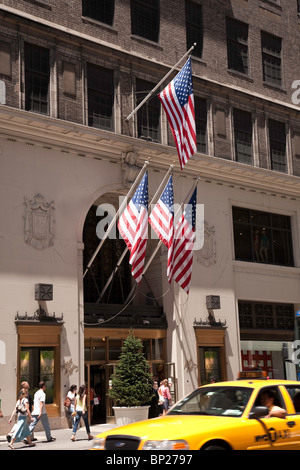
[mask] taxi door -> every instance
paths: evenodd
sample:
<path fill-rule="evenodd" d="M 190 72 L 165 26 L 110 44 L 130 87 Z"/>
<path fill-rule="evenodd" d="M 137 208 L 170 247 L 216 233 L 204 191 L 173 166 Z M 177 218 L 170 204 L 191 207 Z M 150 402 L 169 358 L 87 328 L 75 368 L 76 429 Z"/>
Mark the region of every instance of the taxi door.
<path fill-rule="evenodd" d="M 248 424 L 250 425 L 248 429 L 250 431 L 251 428 L 252 440 L 248 446 L 248 450 L 284 450 L 282 449 L 290 450 L 299 448 L 293 441 L 293 435 L 291 432 L 289 425 L 289 419 L 285 419 L 272 417 L 270 418 L 264 418 L 249 420 Z M 247 433 L 249 437 L 251 436 Z"/>

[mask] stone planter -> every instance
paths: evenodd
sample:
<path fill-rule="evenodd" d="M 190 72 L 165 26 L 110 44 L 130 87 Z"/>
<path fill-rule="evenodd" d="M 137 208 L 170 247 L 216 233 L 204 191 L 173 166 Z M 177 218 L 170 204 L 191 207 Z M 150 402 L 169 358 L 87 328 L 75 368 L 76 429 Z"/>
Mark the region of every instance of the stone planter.
<path fill-rule="evenodd" d="M 147 405 L 148 406 L 128 407 L 113 407 L 114 412 L 115 416 L 115 422 L 117 426 L 121 426 L 140 421 L 148 419 L 149 411 L 149 406 Z"/>

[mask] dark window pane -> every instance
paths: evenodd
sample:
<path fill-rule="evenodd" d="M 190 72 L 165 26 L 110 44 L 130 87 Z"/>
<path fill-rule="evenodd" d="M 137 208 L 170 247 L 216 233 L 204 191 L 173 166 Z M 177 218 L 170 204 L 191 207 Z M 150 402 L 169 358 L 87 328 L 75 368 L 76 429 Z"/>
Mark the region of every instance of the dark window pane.
<path fill-rule="evenodd" d="M 190 1 L 186 1 L 186 27 L 187 47 L 188 50 L 195 42 L 197 45 L 193 50 L 191 54 L 198 57 L 202 57 L 203 41 L 203 35 L 202 12 L 202 6 Z"/>
<path fill-rule="evenodd" d="M 239 21 L 235 20 L 231 18 L 227 18 L 227 40 L 228 62 L 228 68 L 238 71 L 244 74 L 248 74 L 248 25 Z"/>
<path fill-rule="evenodd" d="M 49 94 L 50 72 L 50 61 L 49 50 L 41 47 L 29 44 L 25 44 L 25 109 L 28 111 L 32 111 L 44 114 L 49 114 L 49 105 L 48 98 Z"/>
<path fill-rule="evenodd" d="M 196 128 L 197 148 L 198 152 L 206 154 L 207 152 L 207 141 L 206 137 L 207 129 L 207 107 L 206 100 L 195 96 L 195 116 Z"/>
<path fill-rule="evenodd" d="M 287 169 L 286 164 L 286 135 L 285 124 L 281 122 L 276 121 L 269 119 L 269 139 L 271 162 L 271 169 L 282 172 L 286 172 Z"/>
<path fill-rule="evenodd" d="M 251 113 L 236 109 L 234 109 L 233 112 L 235 143 L 236 161 L 243 163 L 252 164 L 252 118 Z"/>
<path fill-rule="evenodd" d="M 113 0 L 82 0 L 82 12 L 83 16 L 86 16 L 101 22 L 111 25 L 113 24 L 114 13 L 114 9 L 115 1 Z"/>
<path fill-rule="evenodd" d="M 148 101 L 138 110 L 137 115 L 138 137 L 148 139 L 156 142 L 160 142 L 160 102 L 158 96 L 154 96 Z M 137 79 L 136 84 L 137 101 L 136 99 L 137 106 L 140 103 L 154 86 L 155 85 L 146 81 Z"/>
<path fill-rule="evenodd" d="M 271 84 L 279 86 L 283 85 L 282 84 L 281 69 L 281 38 L 272 35 L 268 33 L 262 32 L 261 35 L 262 49 L 263 71 L 263 78 L 265 82 Z"/>
<path fill-rule="evenodd" d="M 276 214 L 266 213 L 259 211 L 255 211 L 233 207 L 233 218 L 235 258 L 239 260 L 281 265 L 289 266 L 293 266 L 292 236 L 291 231 L 290 217 Z"/>
<path fill-rule="evenodd" d="M 159 34 L 159 26 L 160 22 L 159 11 L 159 0 L 151 0 L 151 3 L 147 0 L 131 0 L 131 28 L 132 34 L 140 36 L 146 38 L 155 42 L 158 42 Z"/>
<path fill-rule="evenodd" d="M 114 95 L 113 72 L 110 70 L 90 64 L 88 64 L 87 71 L 88 93 L 88 125 L 91 126 L 109 130 L 113 130 L 113 113 Z"/>

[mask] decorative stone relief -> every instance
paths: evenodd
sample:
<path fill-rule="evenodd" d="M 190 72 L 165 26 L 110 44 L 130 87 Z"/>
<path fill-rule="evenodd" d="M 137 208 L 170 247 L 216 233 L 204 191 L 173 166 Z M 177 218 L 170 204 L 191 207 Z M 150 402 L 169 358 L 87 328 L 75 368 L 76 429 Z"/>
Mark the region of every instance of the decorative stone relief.
<path fill-rule="evenodd" d="M 127 152 L 123 152 L 122 155 L 122 163 L 123 183 L 123 187 L 128 188 L 126 187 L 131 187 L 135 180 L 141 168 L 137 165 L 138 155 L 133 151 L 129 151 Z"/>
<path fill-rule="evenodd" d="M 25 198 L 26 209 L 25 218 L 25 242 L 29 245 L 36 249 L 41 250 L 54 245 L 54 227 L 55 223 L 54 210 L 55 210 L 53 201 L 49 203 L 45 202 L 44 198 L 41 194 L 37 194 L 33 201 Z"/>
<path fill-rule="evenodd" d="M 197 257 L 197 262 L 207 267 L 216 263 L 216 247 L 215 234 L 215 230 L 214 226 L 209 226 L 205 220 L 204 222 L 204 243 L 202 249 L 198 250 Z"/>
<path fill-rule="evenodd" d="M 61 366 L 62 372 L 63 370 L 66 376 L 67 374 L 68 378 L 74 371 L 78 373 L 79 367 L 74 364 L 71 357 L 71 359 L 67 361 L 64 358 L 64 361 L 62 365 Z"/>

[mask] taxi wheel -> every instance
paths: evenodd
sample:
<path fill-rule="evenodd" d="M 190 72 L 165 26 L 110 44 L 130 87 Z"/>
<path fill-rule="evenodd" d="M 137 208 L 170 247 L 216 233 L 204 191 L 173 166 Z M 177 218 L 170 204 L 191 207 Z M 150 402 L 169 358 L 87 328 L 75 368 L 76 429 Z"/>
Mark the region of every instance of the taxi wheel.
<path fill-rule="evenodd" d="M 201 449 L 202 450 L 231 450 L 231 447 L 226 442 L 218 440 L 214 440 L 214 441 L 207 442 Z"/>

